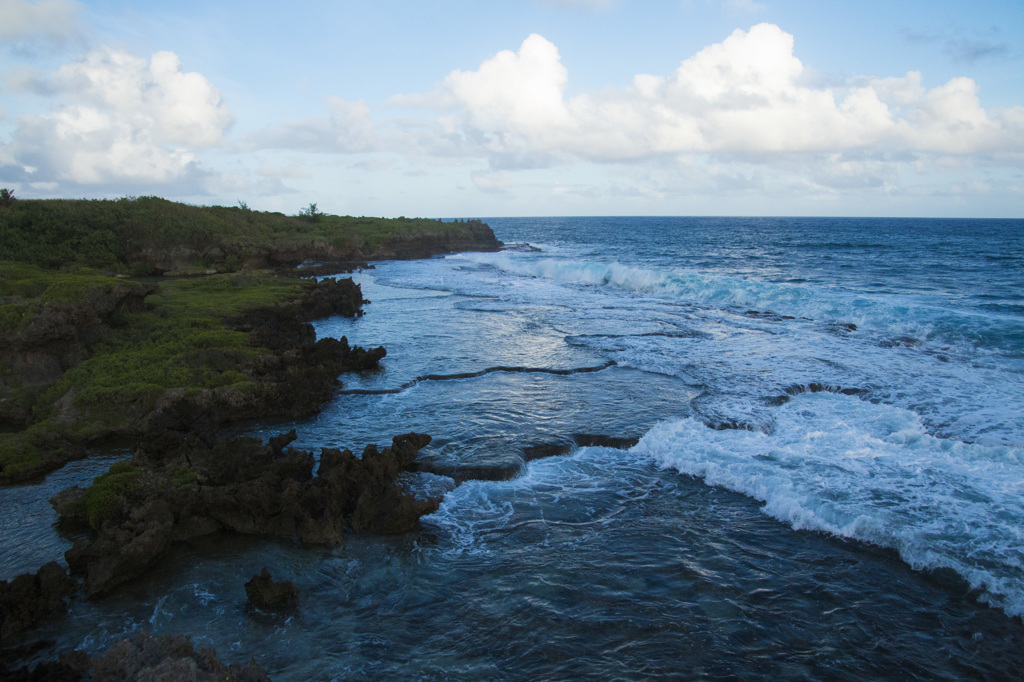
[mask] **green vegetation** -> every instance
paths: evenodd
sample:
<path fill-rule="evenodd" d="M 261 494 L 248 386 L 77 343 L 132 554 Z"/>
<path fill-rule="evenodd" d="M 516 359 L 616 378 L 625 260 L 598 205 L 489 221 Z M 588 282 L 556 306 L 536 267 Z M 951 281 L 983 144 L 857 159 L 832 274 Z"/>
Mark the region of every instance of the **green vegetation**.
<path fill-rule="evenodd" d="M 79 387 L 74 404 L 93 412 L 125 409 L 140 399 L 150 399 L 163 390 L 170 388 L 200 389 L 243 384 L 250 380 L 238 370 L 266 350 L 248 347 L 246 333 L 225 329 L 225 323 L 249 310 L 272 306 L 297 297 L 311 283 L 303 280 L 286 279 L 264 274 L 221 275 L 192 280 L 169 281 L 161 285 L 161 291 L 147 299 L 146 312 L 133 315 L 129 326 L 114 333 L 94 347 L 92 357 L 68 372 L 52 390 L 52 395 L 62 395 L 72 387 Z"/>
<path fill-rule="evenodd" d="M 48 461 L 65 461 L 75 458 L 75 448 L 63 435 L 63 429 L 56 425 L 45 423 L 38 423 L 15 435 L 0 441 L 0 481 L 16 481 L 45 472 Z"/>
<path fill-rule="evenodd" d="M 458 232 L 466 228 L 464 224 L 423 219 L 392 219 L 338 216 L 322 213 L 313 202 L 296 216 L 250 210 L 243 201 L 236 207 L 197 207 L 154 197 L 125 198 L 116 200 L 12 200 L 0 208 L 0 253 L 10 260 L 51 268 L 90 266 L 124 274 L 146 275 L 147 253 L 181 247 L 202 253 L 215 247 L 239 254 L 256 247 L 291 248 L 319 244 L 345 250 L 370 249 L 388 242 L 426 233 Z"/>
<path fill-rule="evenodd" d="M 94 530 L 98 530 L 104 521 L 116 517 L 124 505 L 124 499 L 130 497 L 141 489 L 140 482 L 143 470 L 126 461 L 121 461 L 111 466 L 108 472 L 94 479 L 93 483 L 83 494 L 82 501 L 89 524 Z"/>
<path fill-rule="evenodd" d="M 257 268 L 312 257 L 364 260 L 393 247 L 453 236 L 461 236 L 480 224 L 419 219 L 355 218 L 326 214 L 313 202 L 294 216 L 251 210 L 243 200 L 235 207 L 197 207 L 153 197 L 128 197 L 116 200 L 15 200 L 12 190 L 0 190 L 0 314 L 0 426 L 8 431 L 0 436 L 0 483 L 20 480 L 50 470 L 79 455 L 79 445 L 102 438 L 132 435 L 169 389 L 183 390 L 186 396 L 202 390 L 220 389 L 218 396 L 245 401 L 256 391 L 260 367 L 269 367 L 270 349 L 251 347 L 249 334 L 235 329 L 235 321 L 256 310 L 272 308 L 299 300 L 313 282 Z M 107 494 L 92 501 L 95 520 L 106 518 L 112 498 Z M 162 273 L 203 275 L 156 279 Z"/>
<path fill-rule="evenodd" d="M 46 270 L 33 265 L 11 262 L 0 262 L 0 335 L 12 333 L 27 326 L 29 322 L 41 313 L 47 304 L 88 300 L 112 293 L 115 289 L 142 294 L 146 287 L 142 284 L 104 275 L 88 268 L 82 268 L 74 272 Z"/>
<path fill-rule="evenodd" d="M 299 215 L 311 222 L 317 222 L 323 215 L 318 209 L 316 203 L 311 203 L 308 207 L 301 209 Z"/>
<path fill-rule="evenodd" d="M 185 491 L 194 488 L 198 482 L 199 476 L 195 469 L 185 465 L 181 465 L 173 470 L 171 474 L 170 481 L 172 489 L 176 491 Z"/>
<path fill-rule="evenodd" d="M 92 356 L 70 371 L 42 397 L 37 417 L 54 417 L 53 403 L 75 388 L 73 404 L 91 417 L 80 427 L 107 430 L 138 405 L 149 407 L 164 390 L 174 388 L 195 390 L 233 386 L 242 390 L 251 385 L 251 379 L 240 371 L 252 364 L 258 356 L 269 351 L 248 346 L 246 333 L 225 328 L 225 323 L 249 310 L 268 307 L 296 298 L 312 282 L 278 277 L 268 273 L 249 273 L 242 275 L 217 275 L 197 279 L 168 281 L 161 284 L 161 290 L 147 299 L 145 312 L 131 315 L 130 324 L 111 333 L 92 347 Z"/>
<path fill-rule="evenodd" d="M 80 300 L 90 288 L 108 292 L 123 281 L 118 279 L 85 269 L 81 269 L 73 273 L 47 270 L 31 265 L 13 262 L 0 262 L 0 298 L 9 298 L 14 297 L 44 302 L 74 300 Z"/>
<path fill-rule="evenodd" d="M 144 311 L 125 314 L 89 347 L 90 356 L 64 374 L 56 383 L 32 394 L 21 390 L 0 391 L 0 398 L 22 401 L 30 410 L 34 424 L 22 432 L 4 435 L 0 441 L 0 480 L 17 480 L 25 475 L 48 468 L 47 461 L 61 462 L 72 457 L 65 440 L 82 443 L 121 431 L 126 423 L 149 412 L 164 390 L 178 388 L 188 391 L 229 387 L 245 392 L 252 388 L 251 368 L 270 350 L 248 346 L 248 334 L 228 328 L 230 322 L 253 310 L 269 308 L 298 299 L 314 282 L 261 271 L 161 281 L 158 291 L 146 298 Z M 143 286 L 112 278 L 40 270 L 32 266 L 3 266 L 0 278 L 0 300 L 9 300 L 12 292 L 26 296 L 0 308 L 0 342 L 5 332 L 16 331 L 41 311 L 41 300 L 58 300 L 114 285 Z M 60 433 L 61 440 L 42 438 Z M 74 419 L 69 423 L 67 412 L 70 406 Z"/>

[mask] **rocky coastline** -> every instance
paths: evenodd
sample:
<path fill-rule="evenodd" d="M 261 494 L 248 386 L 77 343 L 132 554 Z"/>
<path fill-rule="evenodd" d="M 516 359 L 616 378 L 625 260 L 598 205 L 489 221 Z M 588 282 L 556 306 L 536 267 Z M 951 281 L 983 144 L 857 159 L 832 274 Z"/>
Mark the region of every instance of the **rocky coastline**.
<path fill-rule="evenodd" d="M 325 264 L 332 275 L 354 265 L 386 260 L 412 260 L 465 251 L 496 251 L 502 246 L 488 225 L 479 221 L 457 222 L 461 229 L 429 229 L 394 237 L 378 243 L 343 242 L 339 244 L 317 239 L 290 239 L 271 244 L 245 242 L 213 245 L 202 249 L 179 246 L 168 248 L 150 248 L 133 253 L 128 258 L 131 263 L 159 275 L 173 275 L 199 272 L 210 274 L 240 267 L 251 270 L 270 268 L 292 268 L 307 263 Z"/>
<path fill-rule="evenodd" d="M 126 316 L 152 310 L 146 300 L 160 291 L 161 282 L 129 279 L 73 300 L 33 304 L 9 298 L 30 321 L 3 329 L 0 423 L 31 435 L 30 446 L 42 455 L 28 465 L 0 465 L 0 483 L 28 481 L 85 454 L 83 445 L 116 438 L 135 441 L 131 460 L 117 463 L 88 488 L 66 489 L 51 500 L 62 530 L 79 536 L 65 557 L 71 574 L 54 562 L 0 585 L 0 674 L 15 679 L 113 679 L 130 670 L 185 671 L 191 679 L 269 679 L 259 666 L 223 666 L 212 651 L 196 653 L 184 638 L 152 638 L 144 633 L 95 658 L 71 651 L 32 670 L 4 667 L 18 660 L 35 627 L 64 613 L 69 598 L 98 598 L 145 574 L 175 544 L 214 533 L 225 532 L 293 538 L 304 543 L 336 545 L 350 532 L 393 534 L 415 529 L 421 516 L 437 509 L 439 500 L 422 500 L 406 494 L 396 480 L 402 472 L 414 470 L 417 453 L 430 442 L 430 435 L 411 433 L 393 437 L 388 448 L 367 447 L 359 457 L 348 450 L 325 449 L 318 455 L 290 447 L 294 432 L 263 442 L 250 438 L 223 438 L 218 429 L 231 422 L 272 417 L 298 417 L 312 414 L 340 388 L 339 374 L 376 368 L 386 349 L 351 347 L 345 339 L 317 339 L 310 321 L 332 315 L 359 316 L 365 303 L 359 286 L 349 279 L 326 279 L 304 286 L 302 294 L 264 306 L 249 306 L 225 318 L 224 329 L 245 335 L 245 347 L 234 354 L 208 352 L 203 361 L 226 364 L 245 381 L 208 387 L 167 387 L 133 402 L 115 421 L 98 421 L 76 398 L 76 386 L 56 399 L 46 420 L 39 420 L 40 406 L 12 398 L 26 392 L 43 396 L 95 352 L 94 346 L 126 323 Z M 274 268 L 277 279 L 345 271 L 364 260 L 421 258 L 461 250 L 496 250 L 500 244 L 486 225 L 474 221 L 460 231 L 421 232 L 383 241 L 370 248 L 311 243 L 196 249 L 181 246 L 142 254 L 152 275 L 192 275 Z M 309 260 L 319 261 L 316 270 L 293 267 Z M 272 581 L 258 593 L 276 588 Z"/>
<path fill-rule="evenodd" d="M 145 399 L 132 401 L 115 419 L 97 418 L 75 401 L 83 387 L 73 384 L 54 403 L 49 421 L 30 425 L 34 410 L 11 399 L 0 400 L 0 405 L 9 405 L 0 417 L 0 422 L 24 429 L 33 436 L 32 448 L 38 459 L 27 466 L 0 465 L 0 482 L 14 483 L 31 480 L 85 454 L 84 445 L 117 439 L 132 441 L 166 428 L 215 427 L 234 421 L 274 417 L 299 417 L 317 412 L 318 406 L 332 395 L 340 373 L 374 368 L 386 352 L 384 348 L 366 349 L 350 347 L 346 339 L 317 339 L 310 321 L 331 315 L 358 316 L 364 301 L 358 286 L 350 279 L 322 279 L 306 289 L 300 298 L 265 308 L 254 308 L 225 321 L 228 329 L 246 334 L 247 347 L 264 351 L 251 356 L 235 358 L 209 349 L 196 362 L 210 364 L 218 363 L 238 372 L 248 381 L 216 387 L 172 387 L 145 395 Z M 0 361 L 8 368 L 3 382 L 22 391 L 52 387 L 68 372 L 90 355 L 90 347 L 107 329 L 116 311 L 140 311 L 146 297 L 156 291 L 156 286 L 125 286 L 106 298 L 102 308 L 87 300 L 58 305 L 46 304 L 0 353 Z"/>

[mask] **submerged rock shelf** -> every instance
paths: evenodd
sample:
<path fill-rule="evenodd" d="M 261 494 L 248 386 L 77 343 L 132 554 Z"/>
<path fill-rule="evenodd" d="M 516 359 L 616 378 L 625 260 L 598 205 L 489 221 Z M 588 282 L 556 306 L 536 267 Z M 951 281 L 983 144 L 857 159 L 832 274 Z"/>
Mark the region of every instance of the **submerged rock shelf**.
<path fill-rule="evenodd" d="M 533 373 L 563 376 L 601 371 L 617 365 L 613 360 L 598 366 L 567 369 L 524 367 L 497 366 L 478 371 L 452 374 L 433 374 L 421 376 L 394 389 L 343 389 L 338 391 L 338 395 L 385 395 L 398 394 L 409 389 L 420 383 L 430 381 L 449 381 L 475 378 L 494 373 Z"/>

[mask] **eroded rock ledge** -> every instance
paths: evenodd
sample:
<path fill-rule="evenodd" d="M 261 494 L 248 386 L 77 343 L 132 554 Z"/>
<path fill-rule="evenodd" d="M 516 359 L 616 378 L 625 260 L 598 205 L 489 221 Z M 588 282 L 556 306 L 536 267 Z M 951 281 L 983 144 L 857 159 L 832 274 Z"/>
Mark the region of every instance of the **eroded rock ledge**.
<path fill-rule="evenodd" d="M 142 444 L 132 462 L 113 469 L 86 492 L 73 487 L 51 500 L 64 523 L 92 526 L 97 532 L 91 540 L 78 540 L 65 555 L 73 573 L 84 574 L 84 592 L 89 596 L 101 594 L 142 574 L 175 543 L 219 531 L 295 538 L 306 543 L 335 545 L 349 532 L 401 533 L 416 528 L 420 517 L 438 509 L 438 500 L 420 500 L 405 494 L 395 480 L 399 473 L 411 468 L 418 451 L 432 440 L 427 435 L 411 433 L 395 437 L 390 448 L 367 447 L 359 459 L 350 450 L 323 449 L 317 474 L 313 475 L 315 455 L 287 446 L 296 437 L 294 431 L 275 438 L 265 445 L 255 438 L 218 439 L 169 431 Z"/>
<path fill-rule="evenodd" d="M 264 669 L 253 661 L 245 664 L 226 665 L 218 659 L 215 651 L 206 649 L 196 652 L 190 640 L 184 637 L 168 635 L 154 637 L 143 631 L 136 638 L 120 640 L 106 652 L 92 658 L 80 651 L 66 652 L 58 660 L 41 663 L 30 669 L 22 668 L 11 670 L 0 664 L 0 677 L 11 682 L 77 682 L 81 680 L 96 682 L 122 682 L 126 680 L 137 680 L 187 682 L 269 682 L 270 678 Z"/>

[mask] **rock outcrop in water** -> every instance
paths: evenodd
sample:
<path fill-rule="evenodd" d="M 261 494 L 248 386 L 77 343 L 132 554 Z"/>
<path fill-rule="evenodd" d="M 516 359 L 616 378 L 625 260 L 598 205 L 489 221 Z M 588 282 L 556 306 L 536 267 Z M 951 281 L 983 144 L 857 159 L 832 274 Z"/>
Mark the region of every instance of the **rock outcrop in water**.
<path fill-rule="evenodd" d="M 76 583 L 67 574 L 66 570 L 54 561 L 43 566 L 34 574 L 22 574 L 10 581 L 0 581 L 0 645 L 6 645 L 17 640 L 26 632 L 36 627 L 49 618 L 64 612 L 66 601 L 77 589 Z"/>
<path fill-rule="evenodd" d="M 293 581 L 274 581 L 268 568 L 264 567 L 261 572 L 245 584 L 245 591 L 250 604 L 260 609 L 271 611 L 286 611 L 296 607 L 298 600 L 298 591 Z"/>
<path fill-rule="evenodd" d="M 78 540 L 65 556 L 74 573 L 84 574 L 86 595 L 99 595 L 147 571 L 174 543 L 224 530 L 248 534 L 291 537 L 307 543 L 335 545 L 349 532 L 400 533 L 416 528 L 420 517 L 439 508 L 437 500 L 420 500 L 405 494 L 396 482 L 398 474 L 411 468 L 417 452 L 431 441 L 429 436 L 411 433 L 395 437 L 390 448 L 367 447 L 360 459 L 348 450 L 323 449 L 318 472 L 314 477 L 315 455 L 288 447 L 296 433 L 280 435 L 265 445 L 255 438 L 219 439 L 169 430 L 146 441 L 137 451 L 131 465 L 125 464 L 97 481 L 89 491 L 77 495 L 74 488 L 52 500 L 64 523 L 90 524 L 97 532 L 91 540 Z"/>
<path fill-rule="evenodd" d="M 106 653 L 91 660 L 92 681 L 97 682 L 120 682 L 124 680 L 170 680 L 188 682 L 269 682 L 270 678 L 262 667 L 253 662 L 246 664 L 225 665 L 217 659 L 216 652 L 212 650 L 195 651 L 191 642 L 185 637 L 168 635 L 153 637 L 144 632 L 135 638 L 123 640 L 112 647 Z"/>

